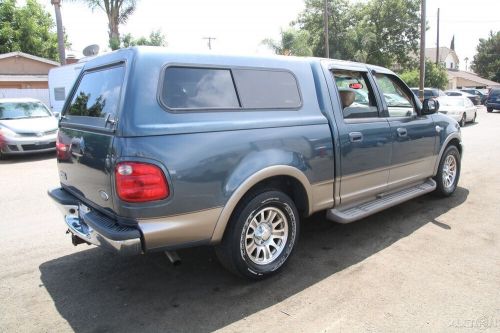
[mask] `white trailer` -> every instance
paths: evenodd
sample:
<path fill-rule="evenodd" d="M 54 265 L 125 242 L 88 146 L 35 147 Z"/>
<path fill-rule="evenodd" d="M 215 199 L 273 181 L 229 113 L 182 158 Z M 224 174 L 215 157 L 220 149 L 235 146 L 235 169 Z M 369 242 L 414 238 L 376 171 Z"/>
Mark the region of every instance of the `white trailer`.
<path fill-rule="evenodd" d="M 54 68 L 49 71 L 48 77 L 48 81 L 50 101 L 50 106 L 53 112 L 61 113 L 63 107 L 66 99 L 83 67 L 84 63 L 80 61 L 76 63 L 59 67 Z"/>

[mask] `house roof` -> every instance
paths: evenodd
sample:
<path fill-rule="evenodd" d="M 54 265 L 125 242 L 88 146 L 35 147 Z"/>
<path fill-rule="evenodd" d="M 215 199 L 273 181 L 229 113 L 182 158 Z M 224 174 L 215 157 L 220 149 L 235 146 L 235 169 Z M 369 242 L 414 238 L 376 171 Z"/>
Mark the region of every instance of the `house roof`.
<path fill-rule="evenodd" d="M 59 63 L 48 59 L 36 56 L 22 52 L 19 51 L 13 52 L 2 54 L 0 54 L 0 59 L 3 59 L 13 57 L 22 57 L 36 61 L 56 66 L 57 66 L 61 65 Z"/>
<path fill-rule="evenodd" d="M 448 68 L 447 73 L 451 78 L 457 78 L 457 86 L 478 86 L 495 87 L 499 87 L 500 83 L 483 78 L 474 73 L 465 71 L 449 70 Z"/>
<path fill-rule="evenodd" d="M 7 75 L 0 75 L 0 82 L 48 82 L 48 75 L 43 75 L 39 74 L 35 75 L 13 75 L 9 74 Z"/>
<path fill-rule="evenodd" d="M 440 62 L 444 62 L 449 54 L 450 54 L 454 57 L 457 64 L 459 60 L 457 55 L 455 51 L 450 49 L 447 47 L 440 47 L 439 50 L 439 60 Z M 431 60 L 435 60 L 436 56 L 436 50 L 437 48 L 433 47 L 435 48 L 426 48 L 425 51 L 425 58 L 427 58 Z"/>

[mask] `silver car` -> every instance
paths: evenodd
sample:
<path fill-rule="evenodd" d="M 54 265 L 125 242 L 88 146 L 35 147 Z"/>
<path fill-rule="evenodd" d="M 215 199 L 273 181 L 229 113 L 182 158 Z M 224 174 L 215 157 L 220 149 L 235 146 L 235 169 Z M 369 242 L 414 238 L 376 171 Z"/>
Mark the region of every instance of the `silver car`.
<path fill-rule="evenodd" d="M 475 122 L 477 115 L 477 109 L 475 105 L 466 97 L 458 96 L 454 97 L 450 97 L 441 97 L 437 98 L 439 105 L 439 113 L 445 114 L 450 117 L 454 119 L 459 123 L 461 127 L 465 126 L 466 122 Z"/>
<path fill-rule="evenodd" d="M 56 141 L 58 121 L 57 117 L 39 100 L 27 98 L 18 98 L 16 99 L 0 99 L 0 158 L 5 155 L 53 151 L 56 149 Z"/>

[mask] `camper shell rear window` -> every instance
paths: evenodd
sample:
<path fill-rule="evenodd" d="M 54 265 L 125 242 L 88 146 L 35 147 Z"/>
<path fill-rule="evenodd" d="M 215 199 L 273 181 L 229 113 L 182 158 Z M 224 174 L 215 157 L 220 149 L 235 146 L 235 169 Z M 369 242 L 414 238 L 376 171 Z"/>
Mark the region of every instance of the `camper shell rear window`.
<path fill-rule="evenodd" d="M 302 105 L 301 95 L 295 76 L 290 72 L 285 70 L 265 69 L 231 68 L 216 68 L 181 66 L 170 66 L 165 68 L 160 87 L 160 100 L 163 106 L 173 111 L 234 110 L 269 109 L 299 109 Z"/>
<path fill-rule="evenodd" d="M 125 68 L 124 64 L 120 64 L 84 72 L 71 98 L 67 103 L 63 112 L 63 121 L 78 123 L 84 125 L 96 127 L 105 127 L 111 122 L 116 121 L 116 115 L 119 106 L 121 91 L 124 79 Z"/>

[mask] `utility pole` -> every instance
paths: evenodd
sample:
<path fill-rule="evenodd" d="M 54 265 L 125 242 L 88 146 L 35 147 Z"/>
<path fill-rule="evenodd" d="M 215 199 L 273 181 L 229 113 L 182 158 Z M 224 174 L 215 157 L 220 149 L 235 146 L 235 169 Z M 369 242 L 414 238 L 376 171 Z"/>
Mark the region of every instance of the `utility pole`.
<path fill-rule="evenodd" d="M 419 98 L 422 102 L 424 99 L 424 93 L 425 71 L 425 43 L 426 21 L 426 0 L 421 0 L 421 30 L 420 35 L 421 33 L 420 40 L 420 70 L 419 93 Z"/>
<path fill-rule="evenodd" d="M 58 41 L 58 48 L 60 61 L 61 65 L 65 65 L 66 63 L 65 48 L 64 41 L 64 37 L 60 7 L 61 0 L 51 0 L 51 4 L 54 5 L 56 20 L 56 25 Z"/>
<path fill-rule="evenodd" d="M 208 41 L 208 46 L 209 50 L 213 49 L 211 47 L 211 41 L 217 39 L 214 37 L 204 37 L 201 39 L 207 39 Z"/>
<path fill-rule="evenodd" d="M 438 8 L 437 11 L 437 39 L 436 56 L 436 65 L 440 64 L 439 63 L 439 44 L 440 26 L 440 8 Z"/>
<path fill-rule="evenodd" d="M 324 29 L 325 49 L 325 56 L 326 58 L 330 58 L 329 53 L 329 38 L 328 19 L 328 0 L 324 0 L 324 12 L 323 19 Z"/>

